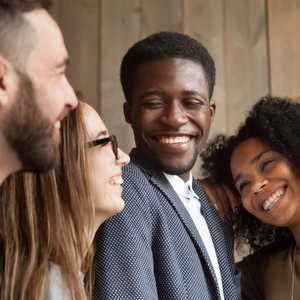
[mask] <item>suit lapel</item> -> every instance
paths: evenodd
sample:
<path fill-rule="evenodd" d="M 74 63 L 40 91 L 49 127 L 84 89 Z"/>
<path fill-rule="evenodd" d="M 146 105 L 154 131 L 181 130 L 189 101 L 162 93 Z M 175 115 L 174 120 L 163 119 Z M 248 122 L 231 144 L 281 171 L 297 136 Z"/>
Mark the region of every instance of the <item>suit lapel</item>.
<path fill-rule="evenodd" d="M 232 229 L 230 226 L 225 224 L 221 221 L 217 211 L 215 209 L 210 203 L 201 187 L 196 180 L 193 180 L 193 188 L 198 196 L 199 196 L 199 200 L 201 204 L 201 209 L 208 226 L 212 239 L 216 253 L 218 261 L 223 284 L 226 282 L 231 282 L 229 277 L 231 273 L 228 268 L 228 251 L 231 251 L 226 246 L 228 243 L 228 239 L 231 233 Z M 232 247 L 233 250 L 233 244 Z M 225 294 L 225 288 L 224 291 Z"/>
<path fill-rule="evenodd" d="M 210 260 L 209 255 L 198 231 L 190 215 L 179 197 L 163 173 L 156 172 L 155 174 L 151 176 L 150 181 L 165 195 L 167 199 L 173 207 L 179 218 L 183 224 L 192 240 L 193 240 L 195 246 L 199 254 L 199 256 L 205 258 L 201 261 L 204 261 L 209 272 L 215 285 L 218 286 L 217 280 L 212 264 Z"/>

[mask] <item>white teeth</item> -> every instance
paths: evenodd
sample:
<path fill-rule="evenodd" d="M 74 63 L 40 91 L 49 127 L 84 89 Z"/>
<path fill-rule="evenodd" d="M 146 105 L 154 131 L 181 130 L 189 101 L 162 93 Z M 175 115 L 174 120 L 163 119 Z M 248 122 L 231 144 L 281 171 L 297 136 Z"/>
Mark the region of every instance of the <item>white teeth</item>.
<path fill-rule="evenodd" d="M 59 120 L 55 122 L 54 126 L 56 129 L 60 129 L 61 127 L 61 122 Z"/>
<path fill-rule="evenodd" d="M 122 177 L 114 177 L 111 181 L 110 179 L 110 184 L 115 186 L 120 185 L 124 182 L 123 181 Z"/>
<path fill-rule="evenodd" d="M 186 143 L 190 140 L 190 137 L 186 136 L 171 137 L 171 136 L 169 137 L 161 137 L 159 140 L 160 143 L 167 144 L 179 144 L 177 143 L 181 144 Z"/>
<path fill-rule="evenodd" d="M 264 209 L 264 210 L 268 211 L 269 210 L 274 206 L 284 193 L 284 190 L 278 190 L 274 193 L 266 200 L 264 202 L 262 205 Z"/>

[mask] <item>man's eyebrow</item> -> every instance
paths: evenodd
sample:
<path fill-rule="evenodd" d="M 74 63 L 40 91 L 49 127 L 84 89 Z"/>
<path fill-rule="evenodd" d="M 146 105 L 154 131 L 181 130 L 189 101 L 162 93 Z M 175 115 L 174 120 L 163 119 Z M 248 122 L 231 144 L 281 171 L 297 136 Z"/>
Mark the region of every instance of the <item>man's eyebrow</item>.
<path fill-rule="evenodd" d="M 207 102 L 209 102 L 208 101 L 205 95 L 194 90 L 187 90 L 182 92 L 182 95 L 188 96 L 197 95 L 203 99 Z M 154 95 L 159 96 L 163 96 L 165 93 L 163 91 L 159 90 L 151 90 L 141 95 L 140 98 L 141 99 L 148 96 Z"/>
<path fill-rule="evenodd" d="M 190 90 L 182 92 L 182 94 L 188 96 L 197 95 L 199 96 L 207 102 L 208 102 L 208 101 L 205 95 L 194 90 Z"/>
<path fill-rule="evenodd" d="M 59 68 L 66 67 L 70 64 L 70 60 L 69 58 L 65 58 L 59 62 L 56 66 L 56 68 Z"/>
<path fill-rule="evenodd" d="M 164 94 L 164 92 L 159 90 L 152 90 L 150 91 L 149 91 L 141 95 L 139 98 L 140 99 L 144 98 L 148 96 L 154 95 L 159 96 L 163 96 Z"/>

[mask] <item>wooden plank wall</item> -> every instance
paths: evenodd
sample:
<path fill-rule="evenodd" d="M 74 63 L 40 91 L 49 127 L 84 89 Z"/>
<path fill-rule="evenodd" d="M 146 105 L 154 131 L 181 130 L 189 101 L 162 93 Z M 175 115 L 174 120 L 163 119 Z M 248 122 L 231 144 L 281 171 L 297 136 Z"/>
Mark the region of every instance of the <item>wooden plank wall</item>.
<path fill-rule="evenodd" d="M 100 89 L 101 85 L 100 78 L 100 61 L 101 57 L 100 40 L 101 29 L 99 25 L 100 21 L 100 3 L 96 0 L 53 0 L 54 5 L 52 14 L 62 30 L 71 61 L 70 65 L 67 70 L 67 76 L 75 90 L 81 90 L 88 97 L 88 101 L 96 110 L 100 111 Z"/>
<path fill-rule="evenodd" d="M 300 41 L 299 37 L 300 19 L 300 0 L 148 0 L 55 0 L 52 14 L 61 26 L 72 61 L 67 74 L 74 88 L 82 90 L 88 97 L 89 103 L 99 111 L 110 132 L 117 135 L 122 149 L 129 153 L 134 143 L 130 126 L 124 122 L 122 103 L 124 99 L 119 80 L 119 69 L 122 58 L 130 46 L 139 40 L 157 31 L 164 30 L 186 33 L 203 43 L 215 59 L 217 71 L 217 80 L 213 98 L 217 104 L 217 114 L 212 126 L 211 136 L 216 132 L 233 133 L 251 105 L 261 97 L 269 93 L 283 96 L 287 95 L 295 97 L 300 95 Z M 198 165 L 194 170 L 197 177 Z"/>
<path fill-rule="evenodd" d="M 286 0 L 282 1 L 278 0 L 268 0 L 268 7 L 269 47 L 270 71 L 269 75 L 272 94 L 283 96 L 288 95 L 292 97 L 300 97 L 300 30 L 300 0 Z"/>

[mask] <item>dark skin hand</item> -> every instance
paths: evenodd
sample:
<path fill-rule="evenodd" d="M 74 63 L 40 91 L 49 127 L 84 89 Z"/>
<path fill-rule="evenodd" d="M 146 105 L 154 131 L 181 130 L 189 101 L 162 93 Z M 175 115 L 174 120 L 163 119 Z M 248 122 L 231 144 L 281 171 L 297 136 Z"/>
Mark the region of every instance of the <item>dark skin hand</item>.
<path fill-rule="evenodd" d="M 233 218 L 235 214 L 239 214 L 240 210 L 240 199 L 236 197 L 230 189 L 225 185 L 221 185 L 216 183 L 212 177 L 208 177 L 203 179 L 197 179 L 198 183 L 200 184 L 207 196 L 211 203 L 218 211 L 218 213 L 222 221 L 232 226 L 233 224 Z"/>

